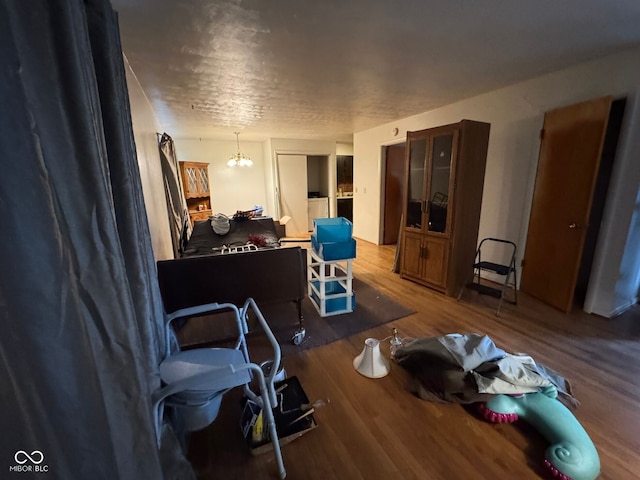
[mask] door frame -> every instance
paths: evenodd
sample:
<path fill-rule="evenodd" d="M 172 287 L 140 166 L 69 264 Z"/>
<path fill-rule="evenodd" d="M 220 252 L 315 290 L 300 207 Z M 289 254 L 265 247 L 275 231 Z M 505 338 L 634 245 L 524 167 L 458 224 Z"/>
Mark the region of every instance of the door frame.
<path fill-rule="evenodd" d="M 382 164 L 381 207 L 381 231 L 380 235 L 381 239 L 381 244 L 385 245 L 385 233 L 387 230 L 386 224 L 387 216 L 387 209 L 389 205 L 389 201 L 386 187 L 388 177 L 389 179 L 388 170 L 387 153 L 389 148 L 401 146 L 404 153 L 406 150 L 406 140 L 403 142 L 382 146 L 382 154 L 381 152 Z M 400 187 L 400 192 L 401 196 L 399 200 L 400 212 L 397 219 L 398 227 L 396 232 L 397 236 L 397 240 L 396 243 L 400 242 L 401 238 L 402 223 L 403 193 L 404 191 L 405 177 L 405 159 L 403 154 L 401 169 L 400 169 L 402 176 Z"/>
<path fill-rule="evenodd" d="M 327 168 L 329 191 L 329 202 L 330 216 L 335 216 L 336 208 L 336 188 L 335 184 L 336 178 L 336 156 L 335 151 L 331 152 L 312 150 L 296 150 L 274 149 L 273 153 L 271 169 L 271 173 L 273 185 L 273 198 L 276 215 L 275 221 L 283 216 L 280 207 L 280 190 L 278 164 L 278 155 L 293 155 L 314 156 L 324 156 L 328 157 Z"/>
<path fill-rule="evenodd" d="M 380 144 L 380 169 L 379 173 L 380 187 L 379 216 L 378 242 L 380 245 L 384 245 L 384 228 L 385 218 L 386 192 L 386 147 L 398 145 L 404 145 L 406 150 L 406 130 L 404 133 L 404 138 L 399 138 Z M 399 249 L 402 237 L 401 233 L 398 234 L 397 248 Z M 402 188 L 403 196 L 404 197 L 404 191 L 406 180 L 406 178 L 403 178 Z M 400 219 L 400 227 L 399 232 L 402 232 L 402 219 Z M 404 198 L 401 201 L 401 206 L 404 201 Z"/>

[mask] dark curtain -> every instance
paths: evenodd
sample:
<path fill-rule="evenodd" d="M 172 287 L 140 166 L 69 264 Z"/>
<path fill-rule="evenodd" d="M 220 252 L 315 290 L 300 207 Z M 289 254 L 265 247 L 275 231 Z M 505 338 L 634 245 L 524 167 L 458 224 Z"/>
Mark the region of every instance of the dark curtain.
<path fill-rule="evenodd" d="M 170 226 L 174 255 L 175 258 L 179 258 L 184 249 L 189 236 L 191 227 L 188 214 L 187 206 L 183 191 L 181 187 L 179 173 L 179 167 L 173 139 L 168 134 L 163 133 L 159 142 L 160 157 Z"/>
<path fill-rule="evenodd" d="M 192 477 L 192 472 L 168 428 L 163 428 L 162 449 L 158 448 L 150 400 L 152 391 L 159 387 L 158 365 L 165 350 L 162 307 L 135 151 L 116 15 L 107 0 L 0 0 L 0 156 L 2 163 L 0 183 L 0 408 L 0 478 L 21 470 L 21 478 L 40 478 L 38 469 L 47 471 L 47 478 L 74 479 L 151 479 Z"/>

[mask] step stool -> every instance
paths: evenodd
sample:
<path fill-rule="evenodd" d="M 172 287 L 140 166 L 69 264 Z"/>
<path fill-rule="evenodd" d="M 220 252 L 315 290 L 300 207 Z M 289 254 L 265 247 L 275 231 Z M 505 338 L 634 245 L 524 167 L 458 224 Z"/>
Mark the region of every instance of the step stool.
<path fill-rule="evenodd" d="M 505 291 L 509 289 L 513 289 L 513 300 L 509 300 L 512 304 L 517 304 L 517 291 L 516 246 L 513 242 L 506 240 L 488 237 L 483 239 L 478 246 L 471 275 L 471 281 L 466 283 L 461 289 L 456 299 L 460 300 L 465 287 L 478 291 L 478 293 L 492 296 L 500 300 L 496 311 L 496 316 L 499 316 L 502 303 L 505 297 Z M 481 271 L 493 272 L 496 275 L 506 277 L 500 288 L 497 288 L 482 284 Z M 494 261 L 483 260 L 483 247 L 484 249 L 484 259 L 488 258 L 486 252 L 490 246 L 495 260 L 496 255 L 494 250 L 501 250 L 501 253 L 505 253 L 504 249 L 500 249 L 497 244 L 505 244 L 507 263 L 497 263 Z"/>

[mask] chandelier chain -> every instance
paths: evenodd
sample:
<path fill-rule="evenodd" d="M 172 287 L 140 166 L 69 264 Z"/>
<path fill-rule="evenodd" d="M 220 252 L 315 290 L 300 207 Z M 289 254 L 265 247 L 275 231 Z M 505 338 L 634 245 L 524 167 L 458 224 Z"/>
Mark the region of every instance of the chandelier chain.
<path fill-rule="evenodd" d="M 234 132 L 236 136 L 237 149 L 237 153 L 232 155 L 227 163 L 228 166 L 230 167 L 241 166 L 239 167 L 252 166 L 254 162 L 246 155 L 240 151 L 239 140 L 239 132 Z"/>

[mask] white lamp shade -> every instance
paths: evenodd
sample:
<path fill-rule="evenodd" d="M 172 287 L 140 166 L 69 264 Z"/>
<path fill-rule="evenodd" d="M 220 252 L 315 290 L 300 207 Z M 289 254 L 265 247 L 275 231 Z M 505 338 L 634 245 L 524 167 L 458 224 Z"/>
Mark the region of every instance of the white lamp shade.
<path fill-rule="evenodd" d="M 374 338 L 367 338 L 365 341 L 365 346 L 361 353 L 354 359 L 353 364 L 354 368 L 361 374 L 369 378 L 380 378 L 385 376 L 389 373 L 390 369 L 389 363 L 385 357 L 381 354 L 379 341 Z"/>

